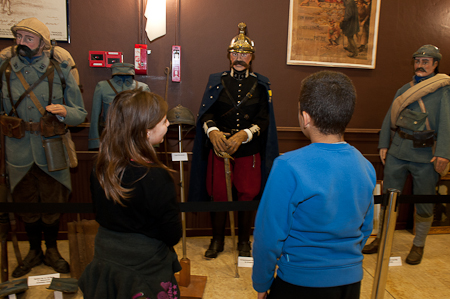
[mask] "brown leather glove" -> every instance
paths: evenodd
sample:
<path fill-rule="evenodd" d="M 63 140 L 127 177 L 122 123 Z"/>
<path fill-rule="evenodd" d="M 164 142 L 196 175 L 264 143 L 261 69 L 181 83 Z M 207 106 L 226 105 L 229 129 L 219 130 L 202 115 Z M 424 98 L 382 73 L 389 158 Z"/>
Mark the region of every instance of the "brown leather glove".
<path fill-rule="evenodd" d="M 228 151 L 227 149 L 228 154 L 233 155 L 238 149 L 242 143 L 248 139 L 248 136 L 246 132 L 244 131 L 239 131 L 239 132 L 231 136 L 228 140 Z"/>
<path fill-rule="evenodd" d="M 216 130 L 209 132 L 209 138 L 213 146 L 216 150 L 217 151 L 221 152 L 225 152 L 227 151 L 229 147 L 229 143 L 223 132 Z"/>

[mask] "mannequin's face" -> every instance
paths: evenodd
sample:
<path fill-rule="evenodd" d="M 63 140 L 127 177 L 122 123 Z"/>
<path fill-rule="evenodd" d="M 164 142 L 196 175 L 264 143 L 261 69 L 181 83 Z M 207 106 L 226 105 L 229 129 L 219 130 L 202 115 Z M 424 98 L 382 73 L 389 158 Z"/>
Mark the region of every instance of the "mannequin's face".
<path fill-rule="evenodd" d="M 248 53 L 241 53 L 233 52 L 231 53 L 230 54 L 230 62 L 233 68 L 237 71 L 242 71 L 248 69 L 250 65 L 250 63 L 252 59 L 252 54 Z M 242 63 L 244 64 L 239 64 Z"/>
<path fill-rule="evenodd" d="M 27 31 L 21 30 L 16 31 L 16 42 L 18 46 L 18 54 L 22 56 L 26 56 L 30 58 L 42 55 L 43 47 L 44 49 L 44 44 L 41 40 L 40 36 Z"/>
<path fill-rule="evenodd" d="M 433 62 L 433 58 L 427 57 L 418 57 L 414 59 L 414 67 L 415 75 L 419 77 L 425 77 L 433 73 L 436 68 L 438 64 L 437 60 Z"/>

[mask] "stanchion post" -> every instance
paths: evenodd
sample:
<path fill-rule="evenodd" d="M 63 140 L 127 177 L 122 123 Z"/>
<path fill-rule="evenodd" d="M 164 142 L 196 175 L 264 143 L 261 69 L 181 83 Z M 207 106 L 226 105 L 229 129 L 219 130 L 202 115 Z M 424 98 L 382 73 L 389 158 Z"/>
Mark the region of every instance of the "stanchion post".
<path fill-rule="evenodd" d="M 396 189 L 388 189 L 388 197 L 387 201 L 385 201 L 381 204 L 385 206 L 383 218 L 383 223 L 381 231 L 381 236 L 374 279 L 371 299 L 384 299 L 385 288 L 387 277 L 389 264 L 392 245 L 398 210 L 398 198 L 400 191 Z"/>
<path fill-rule="evenodd" d="M 180 272 L 180 279 L 179 284 L 184 287 L 188 287 L 191 282 L 190 267 L 190 261 L 187 257 L 186 240 L 186 217 L 185 212 L 181 212 L 182 222 L 182 248 L 183 256 L 180 262 L 182 269 Z M 184 186 L 184 174 L 183 161 L 180 161 L 180 198 L 182 203 L 186 202 L 185 201 Z M 182 125 L 178 123 L 179 143 L 179 151 L 181 154 L 183 150 L 182 145 Z"/>

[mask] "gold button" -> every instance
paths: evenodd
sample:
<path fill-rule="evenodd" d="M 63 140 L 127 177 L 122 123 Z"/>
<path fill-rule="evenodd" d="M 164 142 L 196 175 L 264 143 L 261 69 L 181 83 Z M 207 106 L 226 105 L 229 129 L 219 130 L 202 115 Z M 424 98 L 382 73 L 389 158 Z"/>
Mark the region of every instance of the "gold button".
<path fill-rule="evenodd" d="M 414 124 L 417 124 L 417 121 L 414 121 Z"/>

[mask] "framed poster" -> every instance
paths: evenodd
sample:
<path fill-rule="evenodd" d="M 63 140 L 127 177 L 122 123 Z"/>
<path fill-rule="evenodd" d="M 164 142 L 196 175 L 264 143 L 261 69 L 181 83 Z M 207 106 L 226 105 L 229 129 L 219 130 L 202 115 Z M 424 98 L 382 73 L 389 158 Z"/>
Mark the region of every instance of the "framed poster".
<path fill-rule="evenodd" d="M 59 41 L 63 41 L 70 42 L 68 15 L 68 8 L 69 0 L 2 0 L 0 10 L 1 8 L 0 31 L 0 38 L 14 38 L 10 28 L 25 18 L 35 17 L 44 23 L 50 29 L 50 38 Z"/>
<path fill-rule="evenodd" d="M 380 4 L 380 0 L 290 0 L 287 58 L 287 65 L 308 65 L 319 66 L 375 69 Z"/>

